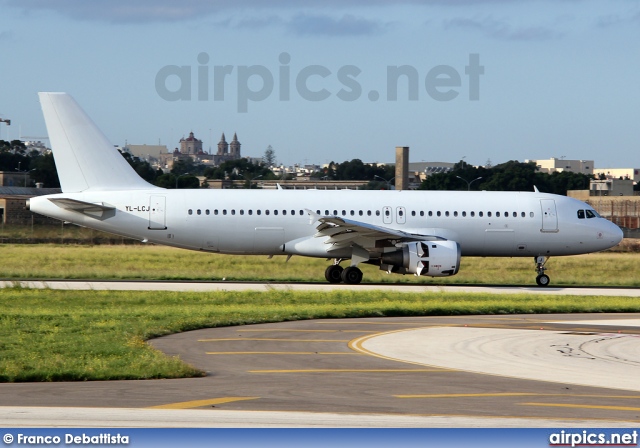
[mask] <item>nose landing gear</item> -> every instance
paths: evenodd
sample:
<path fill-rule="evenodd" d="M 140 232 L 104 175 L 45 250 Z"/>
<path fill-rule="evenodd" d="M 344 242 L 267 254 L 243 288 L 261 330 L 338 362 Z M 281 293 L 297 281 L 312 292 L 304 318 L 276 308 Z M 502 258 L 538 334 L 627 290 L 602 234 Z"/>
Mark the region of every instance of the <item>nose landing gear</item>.
<path fill-rule="evenodd" d="M 542 256 L 538 256 L 534 258 L 536 265 L 535 269 L 537 273 L 536 282 L 538 286 L 546 287 L 550 284 L 550 280 L 549 276 L 544 273 L 547 269 L 545 265 L 549 258 Z"/>

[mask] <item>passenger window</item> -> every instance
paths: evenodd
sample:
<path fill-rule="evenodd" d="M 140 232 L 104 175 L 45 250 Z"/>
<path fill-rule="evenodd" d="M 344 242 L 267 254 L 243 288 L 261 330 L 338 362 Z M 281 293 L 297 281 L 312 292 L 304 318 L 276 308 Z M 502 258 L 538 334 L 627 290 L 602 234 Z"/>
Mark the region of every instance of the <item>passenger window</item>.
<path fill-rule="evenodd" d="M 456 211 L 454 211 L 454 215 L 453 213 L 454 217 L 456 217 L 458 216 L 458 212 Z"/>
<path fill-rule="evenodd" d="M 466 211 L 463 211 L 462 213 L 462 217 L 466 217 Z"/>
<path fill-rule="evenodd" d="M 526 216 L 525 212 L 521 212 L 521 216 L 522 218 L 526 217 Z"/>
<path fill-rule="evenodd" d="M 269 210 L 265 210 L 265 215 L 269 215 L 270 213 L 270 211 Z"/>
<path fill-rule="evenodd" d="M 283 210 L 282 213 L 284 215 L 288 214 L 287 213 L 286 210 Z"/>
<path fill-rule="evenodd" d="M 257 215 L 261 215 L 261 210 L 257 210 L 256 213 Z"/>
<path fill-rule="evenodd" d="M 216 208 L 214 211 L 214 215 L 218 215 L 218 211 Z"/>
<path fill-rule="evenodd" d="M 354 216 L 355 214 L 354 210 L 351 210 L 350 213 L 351 216 Z"/>
<path fill-rule="evenodd" d="M 411 216 L 415 216 L 414 217 L 416 216 L 416 212 L 415 211 L 411 211 Z"/>
<path fill-rule="evenodd" d="M 424 217 L 424 211 L 420 211 L 420 216 L 423 217 Z"/>
<path fill-rule="evenodd" d="M 436 213 L 439 218 L 441 216 L 441 212 L 440 211 L 436 211 L 438 212 Z"/>
<path fill-rule="evenodd" d="M 227 215 L 227 211 L 225 208 L 223 211 L 223 215 Z"/>
<path fill-rule="evenodd" d="M 388 216 L 386 217 L 390 216 L 390 212 L 387 208 L 387 210 L 385 210 L 385 216 Z"/>
<path fill-rule="evenodd" d="M 304 211 L 302 210 L 300 210 L 299 213 L 300 216 L 303 216 L 304 215 Z M 320 214 L 319 210 L 318 213 L 319 214 Z"/>
<path fill-rule="evenodd" d="M 344 210 L 342 210 L 342 216 L 346 216 L 346 211 Z"/>
<path fill-rule="evenodd" d="M 380 216 L 380 210 L 376 210 L 376 216 Z"/>
<path fill-rule="evenodd" d="M 361 210 L 359 210 L 359 216 L 363 216 L 363 211 Z"/>
<path fill-rule="evenodd" d="M 449 217 L 449 211 L 446 211 L 445 214 L 446 217 Z"/>
<path fill-rule="evenodd" d="M 333 213 L 334 216 L 337 216 L 338 214 L 337 210 L 334 210 Z"/>
<path fill-rule="evenodd" d="M 513 212 L 513 217 L 516 218 L 517 216 L 517 212 Z"/>
<path fill-rule="evenodd" d="M 533 218 L 534 216 L 534 212 L 530 212 L 530 217 Z"/>
<path fill-rule="evenodd" d="M 585 211 L 583 210 L 579 210 L 578 209 L 577 214 L 578 219 L 585 219 Z"/>
<path fill-rule="evenodd" d="M 475 212 L 473 211 L 471 211 L 470 214 L 471 217 L 475 217 Z"/>
<path fill-rule="evenodd" d="M 253 214 L 253 212 L 250 208 L 250 210 L 248 210 L 248 214 L 251 215 Z"/>
<path fill-rule="evenodd" d="M 240 210 L 239 213 L 240 211 L 240 215 L 244 215 L 244 210 Z"/>
<path fill-rule="evenodd" d="M 205 211 L 206 215 L 210 215 L 210 210 L 208 209 Z"/>
<path fill-rule="evenodd" d="M 231 211 L 231 215 L 235 215 L 235 209 L 232 209 Z"/>
<path fill-rule="evenodd" d="M 198 215 L 201 215 L 201 209 L 198 209 L 197 212 Z"/>
<path fill-rule="evenodd" d="M 189 209 L 188 212 L 189 215 L 192 215 L 193 214 L 193 210 L 191 209 Z"/>
<path fill-rule="evenodd" d="M 500 217 L 500 212 L 496 212 L 496 217 Z"/>
<path fill-rule="evenodd" d="M 371 212 L 369 209 L 367 212 L 367 216 L 371 216 Z"/>
<path fill-rule="evenodd" d="M 433 212 L 431 211 L 429 211 L 428 214 L 429 217 L 432 217 L 433 216 Z"/>
<path fill-rule="evenodd" d="M 594 218 L 596 217 L 596 213 L 595 215 L 594 211 L 588 209 L 584 212 L 586 212 L 586 217 L 589 219 Z"/>
<path fill-rule="evenodd" d="M 404 216 L 404 212 L 401 210 L 399 210 L 398 213 L 400 217 Z"/>

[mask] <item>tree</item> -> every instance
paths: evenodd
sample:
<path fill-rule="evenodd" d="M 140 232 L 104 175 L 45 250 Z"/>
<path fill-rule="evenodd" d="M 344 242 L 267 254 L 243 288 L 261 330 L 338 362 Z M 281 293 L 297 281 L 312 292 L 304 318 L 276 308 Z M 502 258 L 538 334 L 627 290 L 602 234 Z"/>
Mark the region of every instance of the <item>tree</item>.
<path fill-rule="evenodd" d="M 263 162 L 265 166 L 269 168 L 270 167 L 275 166 L 277 162 L 274 149 L 270 144 L 265 151 L 263 158 Z"/>

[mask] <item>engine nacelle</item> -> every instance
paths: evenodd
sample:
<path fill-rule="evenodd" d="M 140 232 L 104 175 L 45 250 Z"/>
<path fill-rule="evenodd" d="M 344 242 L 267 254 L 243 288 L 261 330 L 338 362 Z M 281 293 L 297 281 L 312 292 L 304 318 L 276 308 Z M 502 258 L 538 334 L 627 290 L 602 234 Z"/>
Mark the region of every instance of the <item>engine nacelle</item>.
<path fill-rule="evenodd" d="M 461 254 L 460 245 L 454 241 L 422 241 L 418 242 L 407 243 L 397 250 L 389 252 L 382 253 L 380 269 L 401 274 L 406 274 L 410 273 L 417 276 L 421 275 L 435 277 L 449 276 L 457 274 L 459 269 Z"/>

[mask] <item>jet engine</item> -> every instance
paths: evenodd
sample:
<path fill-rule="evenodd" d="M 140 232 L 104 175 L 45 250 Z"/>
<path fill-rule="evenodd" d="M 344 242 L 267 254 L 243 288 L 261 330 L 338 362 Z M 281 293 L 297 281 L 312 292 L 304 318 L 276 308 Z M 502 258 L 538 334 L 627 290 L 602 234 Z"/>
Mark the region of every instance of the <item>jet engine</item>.
<path fill-rule="evenodd" d="M 381 257 L 381 262 L 380 269 L 389 272 L 437 277 L 449 276 L 457 274 L 460 264 L 461 253 L 460 246 L 456 241 L 420 241 L 404 244 L 396 250 L 383 253 Z"/>

